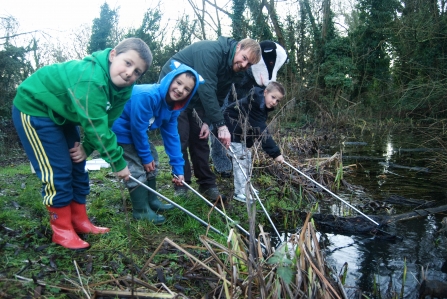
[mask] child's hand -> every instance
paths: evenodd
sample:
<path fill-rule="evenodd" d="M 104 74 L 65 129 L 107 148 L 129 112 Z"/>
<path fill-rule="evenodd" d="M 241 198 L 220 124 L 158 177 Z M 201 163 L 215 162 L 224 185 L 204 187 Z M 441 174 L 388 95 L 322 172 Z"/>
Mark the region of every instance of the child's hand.
<path fill-rule="evenodd" d="M 184 176 L 182 175 L 178 175 L 172 179 L 172 181 L 175 185 L 180 186 L 184 185 L 183 184 L 182 182 L 184 181 Z"/>
<path fill-rule="evenodd" d="M 274 161 L 282 163 L 284 162 L 284 157 L 281 155 L 277 157 L 274 159 Z"/>
<path fill-rule="evenodd" d="M 79 142 L 75 142 L 74 147 L 70 149 L 69 150 L 70 156 L 71 158 L 74 163 L 79 163 L 83 161 L 87 158 L 87 156 L 83 147 L 81 143 Z"/>
<path fill-rule="evenodd" d="M 199 135 L 199 139 L 204 139 L 208 138 L 210 132 L 209 130 L 209 126 L 205 123 L 203 123 L 203 124 L 200 131 Z"/>
<path fill-rule="evenodd" d="M 125 180 L 123 181 L 127 181 L 129 180 L 129 176 L 131 175 L 129 170 L 127 166 L 122 170 L 117 172 L 116 173 L 116 174 L 119 178 Z"/>
<path fill-rule="evenodd" d="M 155 170 L 155 161 L 153 161 L 151 162 L 143 165 L 146 172 L 151 172 Z"/>

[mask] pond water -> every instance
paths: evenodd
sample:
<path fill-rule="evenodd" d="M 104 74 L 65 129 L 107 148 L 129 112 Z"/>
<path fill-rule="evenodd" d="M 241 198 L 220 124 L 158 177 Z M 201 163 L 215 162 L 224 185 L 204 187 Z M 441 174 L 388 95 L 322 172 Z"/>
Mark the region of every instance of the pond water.
<path fill-rule="evenodd" d="M 398 236 L 397 240 L 389 241 L 369 235 L 334 234 L 327 232 L 320 232 L 320 240 L 329 264 L 339 273 L 346 262 L 348 266 L 345 288 L 349 298 L 359 298 L 360 291 L 372 298 L 417 298 L 422 265 L 428 279 L 447 281 L 447 234 L 438 232 L 441 227 L 441 220 L 447 213 L 443 213 L 405 221 L 399 221 L 382 229 L 386 232 Z M 429 171 L 430 163 L 436 160 L 436 155 L 444 154 L 441 150 L 433 147 L 431 151 L 420 150 L 428 145 L 423 146 L 421 141 L 412 134 L 391 133 L 380 136 L 363 136 L 359 138 L 345 138 L 344 142 L 329 147 L 324 151 L 329 155 L 340 151 L 344 154 L 343 165 L 358 165 L 345 173 L 344 177 L 347 182 L 356 186 L 362 186 L 364 190 L 353 192 L 337 193 L 344 201 L 363 204 L 371 202 L 383 204 L 383 200 L 396 195 L 411 199 L 436 201 L 436 206 L 447 204 L 447 195 L 445 183 L 441 182 L 438 175 Z M 332 204 L 320 207 L 320 212 L 338 215 L 357 215 L 359 214 L 336 199 Z M 390 213 L 410 212 L 415 207 L 404 207 L 389 204 L 385 206 Z M 407 268 L 406 280 L 402 292 L 403 275 L 405 264 Z M 380 290 L 380 295 L 372 296 L 373 289 Z M 403 292 L 403 297 L 391 297 L 390 294 L 399 294 Z M 365 214 L 374 215 L 372 211 L 364 211 Z M 387 213 L 385 209 L 380 214 Z"/>

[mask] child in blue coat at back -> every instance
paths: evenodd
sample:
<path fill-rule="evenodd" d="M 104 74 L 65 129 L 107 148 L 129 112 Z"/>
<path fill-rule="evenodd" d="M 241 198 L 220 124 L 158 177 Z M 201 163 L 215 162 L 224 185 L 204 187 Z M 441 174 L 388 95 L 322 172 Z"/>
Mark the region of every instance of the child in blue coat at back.
<path fill-rule="evenodd" d="M 123 112 L 119 119 L 115 122 L 112 128 L 117 137 L 118 143 L 124 150 L 124 156 L 132 176 L 153 189 L 156 190 L 156 178 L 158 163 L 158 157 L 156 149 L 150 141 L 146 131 L 160 129 L 161 134 L 166 152 L 169 158 L 172 171 L 176 176 L 173 180 L 174 184 L 181 185 L 184 178 L 184 162 L 177 125 L 177 119 L 181 111 L 185 109 L 198 88 L 205 80 L 193 69 L 172 59 L 171 64 L 172 71 L 165 76 L 158 84 L 152 84 L 136 85 L 133 89 L 131 98 L 126 104 Z M 161 215 L 156 212 L 174 208 L 171 204 L 164 204 L 158 200 L 156 194 L 140 186 L 135 182 L 130 180 L 125 182 L 130 194 L 133 210 L 133 218 L 138 219 L 145 219 L 157 224 L 162 224 L 166 219 Z"/>

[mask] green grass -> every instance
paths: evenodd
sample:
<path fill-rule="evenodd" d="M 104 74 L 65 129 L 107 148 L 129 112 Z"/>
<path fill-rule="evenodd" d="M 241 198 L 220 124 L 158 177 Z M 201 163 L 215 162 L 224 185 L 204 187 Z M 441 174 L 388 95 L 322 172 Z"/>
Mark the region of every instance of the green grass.
<path fill-rule="evenodd" d="M 83 296 L 76 290 L 80 281 L 73 261 L 77 262 L 83 284 L 88 286 L 127 274 L 133 273 L 134 265 L 140 270 L 166 236 L 179 245 L 203 246 L 199 240 L 200 236 L 206 234 L 206 227 L 179 209 L 164 212 L 167 221 L 160 227 L 146 221 L 137 221 L 132 218 L 132 208 L 127 189 L 115 177 L 109 168 L 90 172 L 91 192 L 87 199 L 87 208 L 90 219 L 97 225 L 109 227 L 111 231 L 104 235 L 86 235 L 82 236 L 92 247 L 82 252 L 69 250 L 51 242 L 52 235 L 46 208 L 42 205 L 41 184 L 36 175 L 31 173 L 29 162 L 0 169 L 0 249 L 3 256 L 0 268 L 0 294 L 6 294 L 14 298 L 22 297 L 32 294 L 37 286 L 32 279 L 42 281 L 47 285 L 42 292 L 45 298 L 65 298 L 67 292 Z M 212 225 L 226 235 L 233 224 L 213 210 L 196 195 L 190 192 L 187 198 L 175 197 L 170 168 L 163 146 L 159 146 L 160 170 L 157 180 L 157 191 Z M 173 249 L 166 248 L 157 254 L 152 263 L 161 263 L 167 274 L 167 282 L 171 288 L 176 284 L 182 284 L 185 288 L 184 292 L 194 297 L 204 292 L 199 287 L 179 279 L 186 270 L 184 257 L 179 257 Z M 225 208 L 228 215 L 248 231 L 247 211 L 245 205 L 233 201 Z M 284 201 L 276 202 L 278 188 L 268 194 L 261 192 L 267 198 L 264 204 L 275 209 L 279 206 L 288 206 Z M 219 186 L 228 194 L 232 194 L 232 179 L 219 180 Z M 209 237 L 226 246 L 226 236 L 222 236 L 210 230 Z M 268 221 L 259 207 L 256 222 L 268 225 Z M 96 290 L 107 289 L 119 289 L 112 283 L 91 287 Z M 277 183 L 262 176 L 259 185 Z M 147 283 L 152 284 L 158 282 L 155 271 Z M 18 276 L 32 280 L 29 282 L 19 281 Z M 190 186 L 198 188 L 194 182 Z M 197 254 L 204 255 L 198 250 Z"/>

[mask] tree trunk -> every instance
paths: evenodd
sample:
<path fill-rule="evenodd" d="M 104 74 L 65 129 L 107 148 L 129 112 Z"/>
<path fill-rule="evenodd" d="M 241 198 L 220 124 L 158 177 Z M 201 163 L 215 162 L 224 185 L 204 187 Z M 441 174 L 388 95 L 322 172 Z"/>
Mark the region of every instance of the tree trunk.
<path fill-rule="evenodd" d="M 286 45 L 283 33 L 283 31 L 279 23 L 278 18 L 275 7 L 274 0 L 263 0 L 263 5 L 267 8 L 270 19 L 271 20 L 274 27 L 278 42 L 280 45 L 284 46 Z"/>

